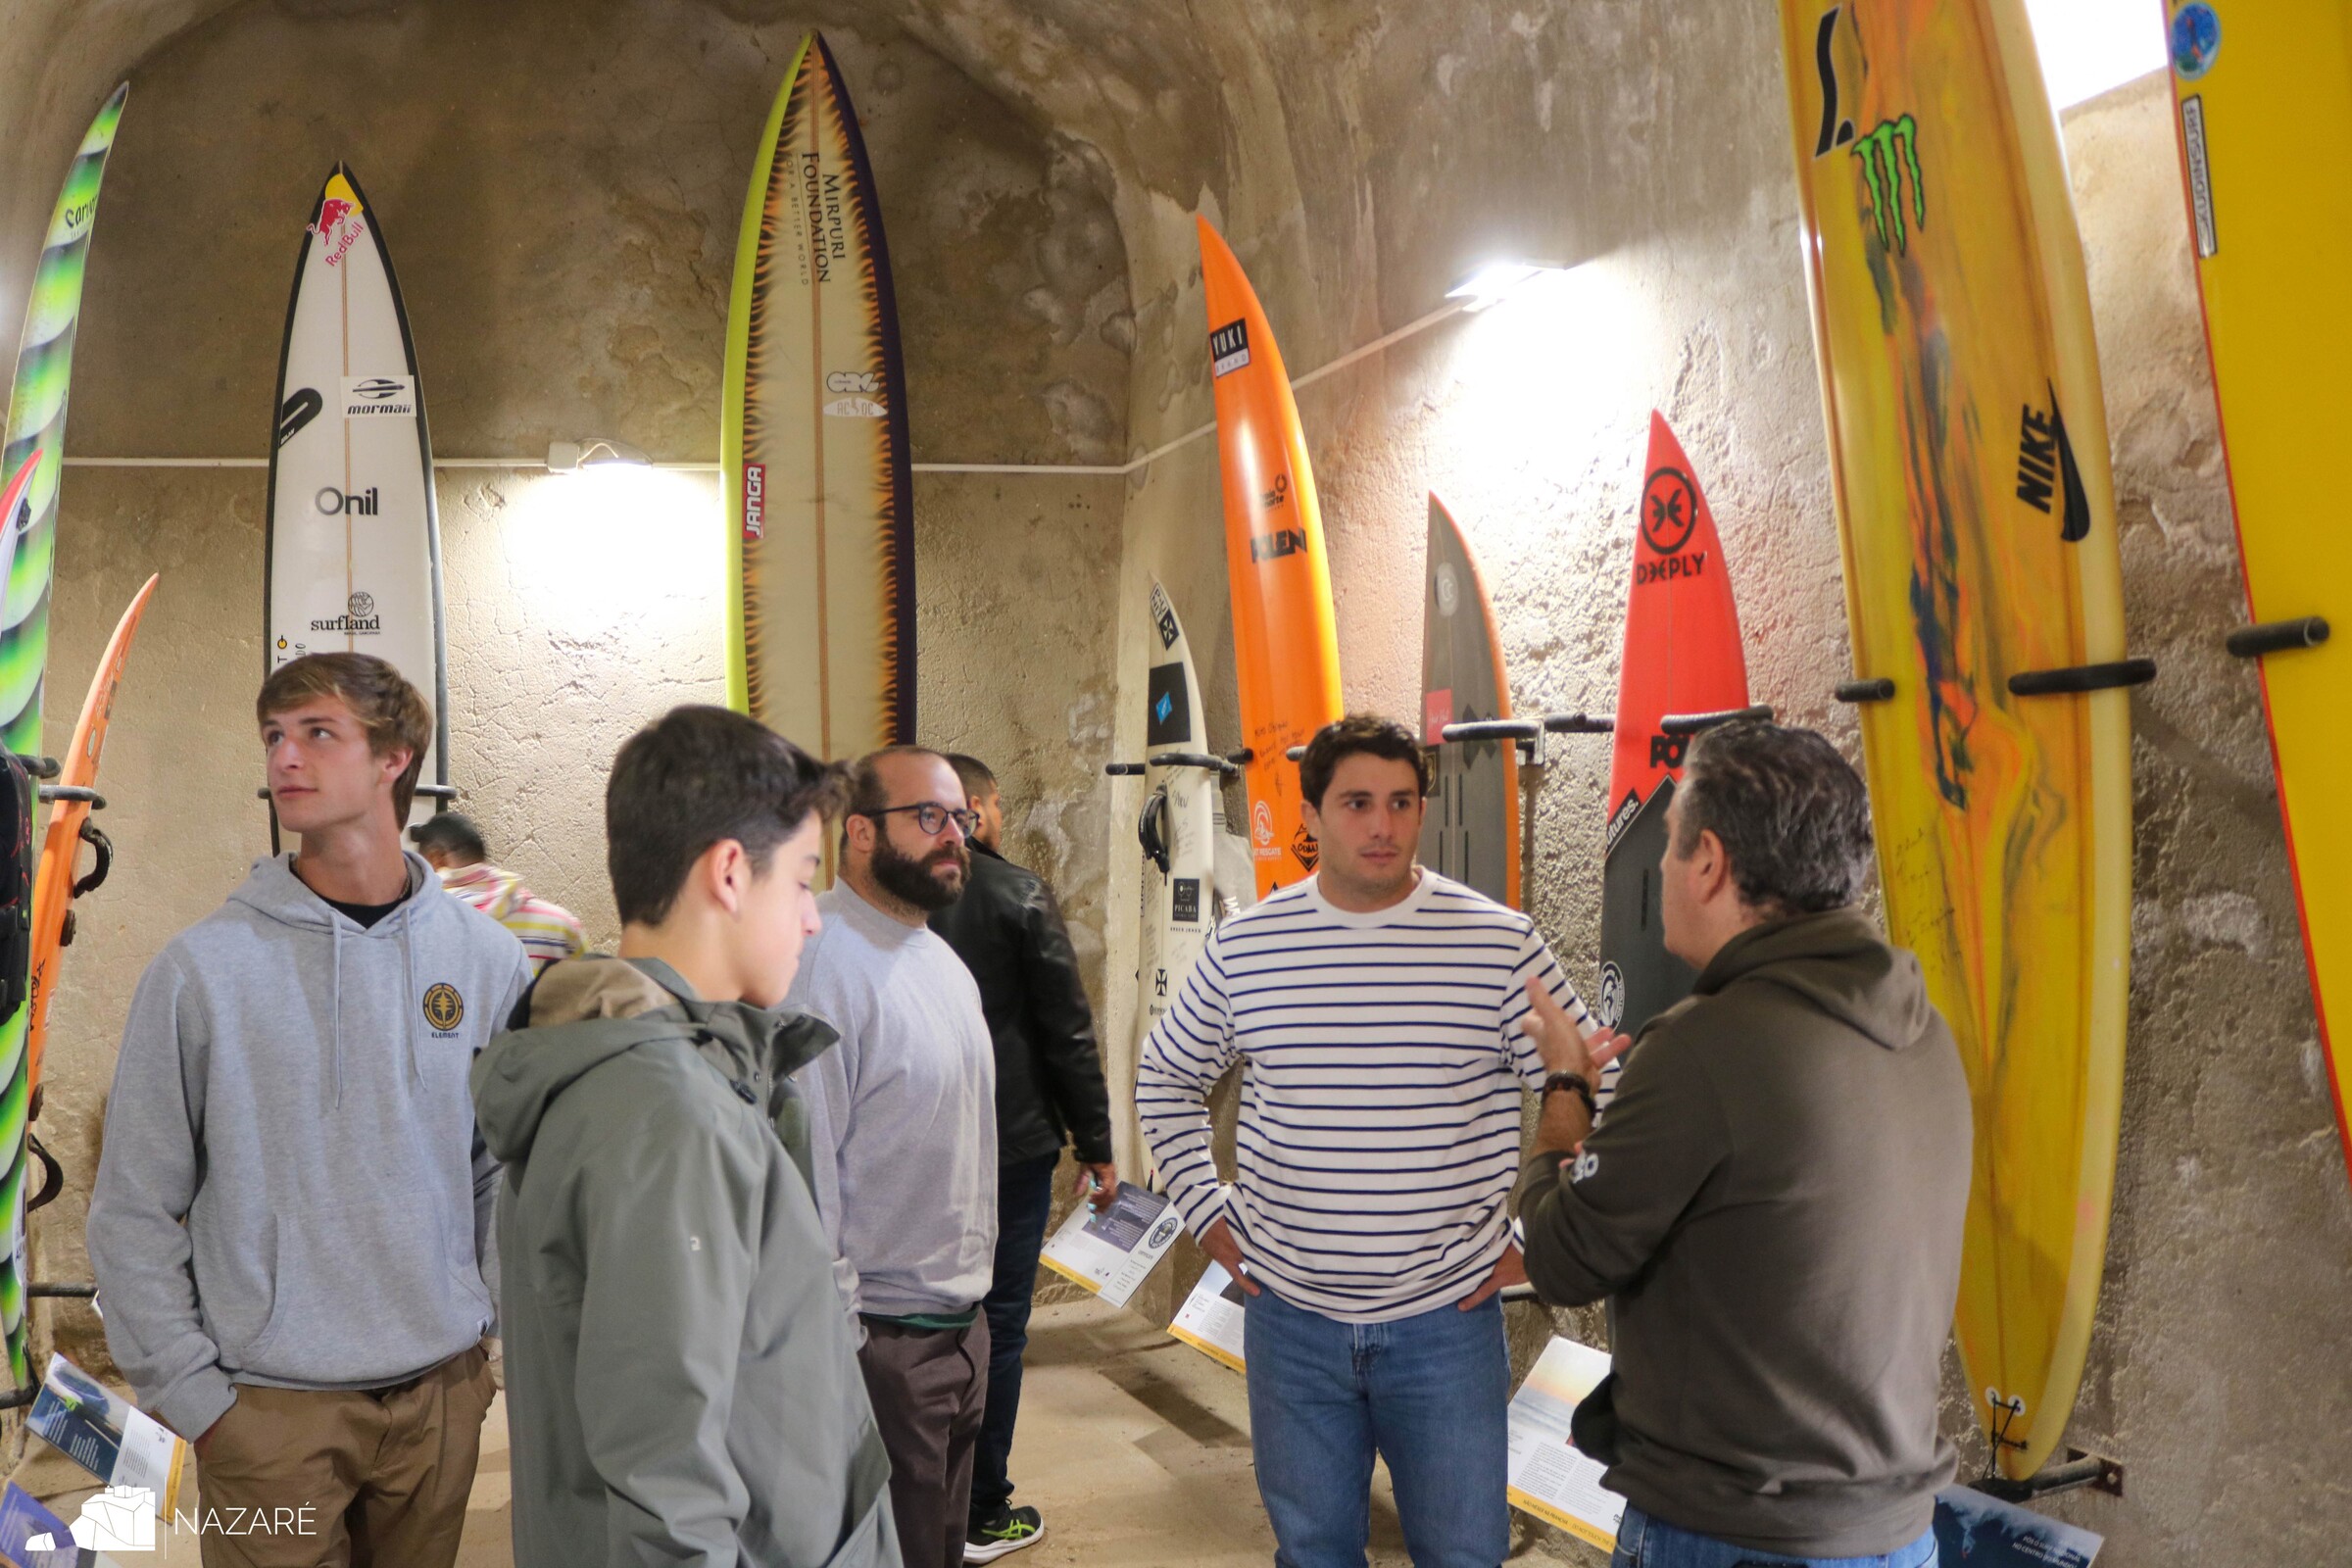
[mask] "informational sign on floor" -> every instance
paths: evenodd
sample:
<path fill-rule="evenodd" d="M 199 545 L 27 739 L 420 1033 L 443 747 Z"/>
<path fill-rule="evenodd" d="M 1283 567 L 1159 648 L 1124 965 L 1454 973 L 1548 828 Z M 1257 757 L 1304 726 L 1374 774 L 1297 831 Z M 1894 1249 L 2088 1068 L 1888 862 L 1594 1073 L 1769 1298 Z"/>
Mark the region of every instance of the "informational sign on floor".
<path fill-rule="evenodd" d="M 1963 1487 L 1951 1487 L 1936 1494 L 1934 1526 L 1941 1564 L 1966 1564 L 1968 1568 L 2090 1568 L 2103 1543 L 2103 1537 Z"/>
<path fill-rule="evenodd" d="M 1574 1409 L 1609 1372 L 1610 1357 L 1595 1349 L 1554 1335 L 1508 1405 L 1508 1500 L 1514 1506 L 1606 1551 L 1613 1547 L 1625 1505 L 1624 1498 L 1601 1488 L 1602 1464 L 1575 1448 L 1570 1430 Z"/>
<path fill-rule="evenodd" d="M 1246 1371 L 1244 1354 L 1245 1294 L 1242 1286 L 1221 1265 L 1211 1262 L 1168 1328 L 1170 1335 L 1238 1372 Z"/>
<path fill-rule="evenodd" d="M 155 1510 L 168 1520 L 172 1515 L 188 1451 L 186 1444 L 121 1396 L 114 1395 L 61 1354 L 54 1355 L 26 1422 L 32 1432 L 74 1459 L 109 1489 L 147 1489 Z"/>
<path fill-rule="evenodd" d="M 1123 1306 L 1169 1250 L 1183 1226 L 1166 1198 L 1134 1183 L 1122 1183 L 1109 1207 L 1097 1214 L 1090 1204 L 1081 1204 L 1046 1245 L 1041 1258 L 1050 1268 L 1098 1295 L 1110 1305 Z"/>

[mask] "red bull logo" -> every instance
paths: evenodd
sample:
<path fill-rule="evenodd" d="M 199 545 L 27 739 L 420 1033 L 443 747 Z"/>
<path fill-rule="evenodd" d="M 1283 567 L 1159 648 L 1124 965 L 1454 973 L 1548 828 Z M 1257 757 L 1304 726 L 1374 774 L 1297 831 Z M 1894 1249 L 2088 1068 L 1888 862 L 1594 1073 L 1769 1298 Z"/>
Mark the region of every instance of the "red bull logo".
<path fill-rule="evenodd" d="M 319 236 L 327 248 L 323 261 L 327 267 L 337 267 L 366 230 L 358 204 L 351 200 L 330 195 L 322 198 L 317 220 L 309 231 Z M 339 224 L 342 230 L 339 237 L 334 233 Z"/>

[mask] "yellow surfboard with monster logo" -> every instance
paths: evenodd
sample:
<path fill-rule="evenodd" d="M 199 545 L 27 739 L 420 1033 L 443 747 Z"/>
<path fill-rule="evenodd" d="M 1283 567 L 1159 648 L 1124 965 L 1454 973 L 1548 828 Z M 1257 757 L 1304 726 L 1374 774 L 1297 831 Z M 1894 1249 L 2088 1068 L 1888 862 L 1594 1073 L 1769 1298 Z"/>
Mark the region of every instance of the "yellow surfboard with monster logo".
<path fill-rule="evenodd" d="M 2151 667 L 2126 658 L 2119 557 L 2101 390 L 2082 254 L 2058 136 L 2021 0 L 1781 0 L 1785 53 L 1810 287 L 1844 561 L 1855 678 L 1839 695 L 1858 703 L 1890 938 L 1915 953 L 1961 1048 L 1973 1092 L 1976 1147 L 1955 1327 L 1977 1414 L 2007 1474 L 2032 1474 L 2056 1447 L 2076 1401 L 2100 1283 L 2115 1170 L 2128 986 L 2131 823 L 2129 691 Z"/>

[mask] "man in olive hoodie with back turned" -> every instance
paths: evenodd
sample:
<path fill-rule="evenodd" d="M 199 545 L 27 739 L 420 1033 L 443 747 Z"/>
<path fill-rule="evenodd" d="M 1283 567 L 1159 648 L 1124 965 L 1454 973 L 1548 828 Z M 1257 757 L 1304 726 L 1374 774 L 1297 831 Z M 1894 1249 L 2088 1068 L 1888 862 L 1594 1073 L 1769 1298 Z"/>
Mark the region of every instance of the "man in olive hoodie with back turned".
<path fill-rule="evenodd" d="M 709 1568 L 898 1568 L 902 1560 L 888 1499 L 889 1471 L 810 1188 L 807 1115 L 788 1076 L 835 1046 L 834 1030 L 804 1014 L 779 1009 L 818 917 L 812 892 L 826 823 L 845 796 L 840 773 L 751 719 L 718 708 L 683 707 L 637 733 L 617 755 L 606 799 L 610 869 L 623 929 L 618 958 L 591 956 L 553 964 L 474 1067 L 473 1088 L 483 1133 L 508 1171 L 499 1205 L 514 1488 L 514 1545 L 517 1568 L 621 1568 L 656 1562 Z"/>
<path fill-rule="evenodd" d="M 1820 735 L 1752 720 L 1707 732 L 1694 746 L 1669 811 L 1660 902 L 1668 948 L 1699 971 L 1693 995 L 1644 1027 L 1599 1125 L 1589 1119 L 1593 1066 L 1625 1042 L 1584 1043 L 1548 998 L 1538 995 L 1530 1030 L 1550 1068 L 1536 1144 L 1518 1191 L 1529 1278 L 1545 1301 L 1572 1305 L 1612 1298 L 1614 1372 L 1576 1412 L 1576 1443 L 1610 1466 L 1604 1482 L 1629 1499 L 1614 1558 L 1621 1568 L 1724 1568 L 1768 1553 L 1770 1563 L 1854 1563 L 1915 1568 L 1934 1561 L 1933 1497 L 1956 1468 L 1937 1422 L 1940 1362 L 1956 1299 L 1973 1142 L 1969 1092 L 1952 1035 L 1927 998 L 1920 966 L 1851 906 L 1871 846 L 1862 781 Z"/>

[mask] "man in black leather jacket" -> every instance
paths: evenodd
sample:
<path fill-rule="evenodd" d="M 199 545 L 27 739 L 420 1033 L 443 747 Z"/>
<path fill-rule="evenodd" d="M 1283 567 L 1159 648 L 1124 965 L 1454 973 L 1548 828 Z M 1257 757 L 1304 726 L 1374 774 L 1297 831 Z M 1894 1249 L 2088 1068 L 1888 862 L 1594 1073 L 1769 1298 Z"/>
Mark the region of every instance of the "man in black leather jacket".
<path fill-rule="evenodd" d="M 1072 1143 L 1080 1171 L 1078 1190 L 1101 1210 L 1116 1193 L 1107 1096 L 1090 1005 L 1054 896 L 1043 879 L 1001 856 L 1002 804 L 994 772 L 969 756 L 949 756 L 980 823 L 970 840 L 971 869 L 962 898 L 930 915 L 930 925 L 961 956 L 977 982 L 996 1054 L 1000 1223 L 993 1285 L 983 1303 L 992 1339 L 986 1412 L 974 1469 L 965 1563 L 988 1563 L 1043 1539 L 1044 1525 L 1034 1507 L 1013 1508 L 1006 1467 L 1017 1413 L 1027 1323 L 1052 1203 L 1052 1184 L 1065 1138 Z"/>

